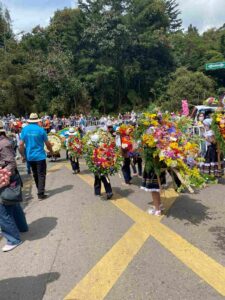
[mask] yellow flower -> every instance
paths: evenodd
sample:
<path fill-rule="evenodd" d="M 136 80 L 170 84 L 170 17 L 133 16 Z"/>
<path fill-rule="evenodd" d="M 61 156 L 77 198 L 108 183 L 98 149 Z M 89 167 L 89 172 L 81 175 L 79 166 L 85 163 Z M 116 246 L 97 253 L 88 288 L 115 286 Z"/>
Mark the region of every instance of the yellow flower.
<path fill-rule="evenodd" d="M 143 125 L 148 126 L 150 126 L 150 122 L 149 121 L 145 121 L 144 120 Z"/>
<path fill-rule="evenodd" d="M 151 148 L 156 146 L 156 144 L 153 136 L 152 135 L 144 134 L 142 138 L 143 143 L 149 147 L 151 147 Z"/>
<path fill-rule="evenodd" d="M 178 143 L 174 142 L 173 142 L 171 143 L 170 144 L 170 148 L 173 149 L 174 149 L 174 150 L 179 148 Z"/>
<path fill-rule="evenodd" d="M 157 120 L 152 120 L 151 123 L 152 126 L 158 126 L 159 124 Z"/>

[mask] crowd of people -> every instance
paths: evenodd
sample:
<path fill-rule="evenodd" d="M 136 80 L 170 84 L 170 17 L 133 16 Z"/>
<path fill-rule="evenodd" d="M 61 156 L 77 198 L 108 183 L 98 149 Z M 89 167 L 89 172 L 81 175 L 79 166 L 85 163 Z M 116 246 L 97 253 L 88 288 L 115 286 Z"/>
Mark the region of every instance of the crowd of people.
<path fill-rule="evenodd" d="M 47 166 L 46 161 L 46 150 L 50 155 L 54 155 L 52 145 L 48 139 L 48 133 L 52 131 L 56 132 L 64 128 L 68 128 L 67 135 L 67 140 L 75 136 L 79 129 L 82 134 L 87 127 L 87 118 L 82 115 L 68 118 L 47 117 L 39 118 L 37 114 L 33 113 L 28 118 L 14 119 L 8 123 L 7 119 L 13 118 L 13 115 L 2 119 L 0 122 L 0 221 L 1 233 L 5 238 L 7 242 L 2 251 L 6 252 L 12 250 L 22 243 L 19 233 L 28 231 L 28 227 L 25 216 L 20 204 L 22 200 L 22 183 L 16 163 L 16 159 L 18 155 L 21 157 L 22 161 L 27 163 L 27 169 L 29 175 L 32 172 L 37 190 L 37 196 L 39 200 L 47 199 L 47 194 L 45 193 L 46 173 Z M 154 207 L 148 210 L 149 214 L 160 216 L 163 209 L 160 198 L 161 185 L 165 184 L 165 172 L 161 172 L 160 179 L 154 172 L 149 173 L 143 165 L 143 159 L 139 152 L 134 151 L 131 156 L 129 151 L 124 149 L 120 137 L 118 140 L 118 129 L 123 122 L 137 126 L 138 115 L 133 112 L 124 116 L 120 115 L 116 118 L 108 117 L 103 117 L 99 120 L 99 125 L 104 127 L 114 140 L 116 145 L 121 148 L 122 163 L 121 168 L 124 179 L 124 184 L 128 185 L 132 184 L 132 176 L 139 176 L 142 180 L 141 189 L 152 193 Z M 203 129 L 201 134 L 205 139 L 206 147 L 202 154 L 206 160 L 200 167 L 204 173 L 212 174 L 219 177 L 223 175 L 223 168 L 218 169 L 218 158 L 214 133 L 211 129 L 212 119 L 208 115 L 206 119 L 204 114 L 200 114 L 198 120 L 198 126 Z M 107 174 L 95 174 L 94 188 L 94 192 L 96 196 L 101 196 L 101 186 L 103 183 L 108 201 L 113 197 L 113 190 L 111 186 L 110 180 Z M 76 174 L 80 172 L 79 158 L 71 155 L 68 143 L 66 143 L 67 157 L 70 160 L 73 173 Z M 180 180 L 174 172 L 172 175 L 178 188 L 181 184 Z M 12 134 L 16 135 L 16 144 L 13 144 Z M 73 120 L 77 122 L 73 124 Z"/>
<path fill-rule="evenodd" d="M 27 163 L 27 171 L 29 175 L 32 172 L 37 190 L 37 194 L 39 201 L 48 197 L 45 192 L 46 174 L 47 165 L 46 162 L 46 155 L 45 146 L 50 155 L 53 155 L 52 145 L 48 140 L 48 133 L 52 131 L 56 132 L 66 127 L 70 127 L 69 132 L 69 136 L 74 133 L 73 127 L 78 126 L 82 132 L 90 122 L 96 122 L 97 118 L 85 117 L 82 115 L 66 118 L 58 118 L 56 115 L 51 118 L 47 116 L 40 118 L 34 113 L 28 117 L 16 118 L 12 115 L 1 118 L 0 125 L 0 222 L 1 234 L 6 240 L 6 244 L 2 249 L 3 253 L 13 250 L 22 243 L 20 232 L 28 232 L 28 227 L 24 213 L 20 203 L 22 200 L 22 181 L 17 166 L 16 160 L 19 156 L 23 161 Z M 109 200 L 112 196 L 112 192 L 111 185 L 103 178 L 101 178 L 107 190 Z M 79 173 L 79 160 L 71 160 L 71 164 L 74 171 Z M 100 194 L 101 185 L 101 181 L 95 179 L 95 192 Z M 106 125 L 109 118 L 103 116 L 98 124 Z M 127 114 L 124 119 L 122 115 L 118 116 L 120 120 L 125 120 L 130 119 L 131 115 Z"/>
<path fill-rule="evenodd" d="M 56 115 L 50 116 L 46 115 L 42 117 L 40 117 L 39 121 L 39 125 L 45 129 L 48 134 L 52 129 L 59 131 L 65 128 L 81 126 L 83 128 L 88 126 L 97 125 L 102 125 L 106 124 L 108 120 L 123 122 L 136 121 L 138 115 L 133 111 L 131 112 L 127 112 L 123 114 L 120 113 L 117 117 L 115 117 L 104 115 L 98 117 L 87 114 L 87 115 L 80 114 L 72 115 L 68 117 L 64 116 L 60 117 Z M 26 124 L 30 117 L 26 116 L 23 116 L 19 118 L 16 117 L 12 114 L 8 114 L 8 115 L 0 117 L 0 119 L 3 123 L 4 129 L 8 132 L 12 132 L 16 133 L 21 130 L 24 124 Z"/>

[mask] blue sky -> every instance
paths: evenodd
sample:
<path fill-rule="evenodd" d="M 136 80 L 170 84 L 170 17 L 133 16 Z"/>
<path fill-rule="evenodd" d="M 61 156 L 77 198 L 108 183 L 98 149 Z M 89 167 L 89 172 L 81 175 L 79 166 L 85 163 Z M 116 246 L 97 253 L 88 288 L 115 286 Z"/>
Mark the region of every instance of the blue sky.
<path fill-rule="evenodd" d="M 42 26 L 48 25 L 50 19 L 53 15 L 55 10 L 59 9 L 63 9 L 65 7 L 74 7 L 76 2 L 75 0 L 0 0 L 10 11 L 11 17 L 13 21 L 13 27 L 15 32 L 25 31 L 25 32 L 29 31 L 34 27 L 39 24 Z M 218 27 L 222 26 L 225 22 L 225 0 L 178 0 L 182 14 L 183 23 L 183 27 L 186 28 L 191 23 L 197 27 L 201 32 L 211 27 Z"/>

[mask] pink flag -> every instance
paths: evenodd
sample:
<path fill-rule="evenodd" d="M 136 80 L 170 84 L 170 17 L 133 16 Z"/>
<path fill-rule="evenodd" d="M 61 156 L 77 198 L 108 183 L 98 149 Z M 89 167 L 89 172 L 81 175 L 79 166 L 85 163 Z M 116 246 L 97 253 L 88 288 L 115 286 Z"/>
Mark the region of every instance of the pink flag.
<path fill-rule="evenodd" d="M 187 116 L 189 115 L 189 111 L 188 102 L 187 100 L 182 100 L 182 115 Z"/>

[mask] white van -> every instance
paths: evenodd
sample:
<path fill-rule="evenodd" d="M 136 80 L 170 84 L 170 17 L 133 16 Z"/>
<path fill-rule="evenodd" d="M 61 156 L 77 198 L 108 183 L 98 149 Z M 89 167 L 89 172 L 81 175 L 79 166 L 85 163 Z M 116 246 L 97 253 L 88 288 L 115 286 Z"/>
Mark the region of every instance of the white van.
<path fill-rule="evenodd" d="M 201 113 L 204 113 L 205 117 L 205 118 L 209 118 L 211 114 L 215 112 L 217 108 L 217 107 L 201 105 L 197 106 L 195 106 L 191 114 L 191 118 L 196 122 L 198 121 L 198 118 Z"/>

